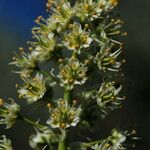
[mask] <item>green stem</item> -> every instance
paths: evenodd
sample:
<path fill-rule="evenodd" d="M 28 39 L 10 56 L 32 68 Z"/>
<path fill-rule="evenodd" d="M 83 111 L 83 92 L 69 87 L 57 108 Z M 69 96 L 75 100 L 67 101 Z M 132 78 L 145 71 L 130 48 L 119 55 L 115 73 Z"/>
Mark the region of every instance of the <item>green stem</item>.
<path fill-rule="evenodd" d="M 38 128 L 44 128 L 46 126 L 42 125 L 38 124 L 38 123 L 31 120 L 27 118 L 23 117 L 23 120 L 28 123 Z"/>
<path fill-rule="evenodd" d="M 58 150 L 67 150 L 69 146 L 69 132 L 70 131 L 66 130 L 66 135 L 63 141 L 59 141 L 58 148 Z M 72 90 L 66 90 L 65 88 L 64 93 L 64 101 L 68 102 L 66 103 L 70 105 L 72 104 Z"/>
<path fill-rule="evenodd" d="M 58 148 L 58 150 L 67 150 L 68 148 L 69 142 L 68 131 L 66 131 L 66 136 L 63 141 L 59 141 Z"/>
<path fill-rule="evenodd" d="M 75 50 L 72 55 L 72 57 L 77 58 L 78 54 Z"/>
<path fill-rule="evenodd" d="M 51 80 L 57 82 L 55 83 L 59 83 L 59 79 L 51 74 L 52 73 L 49 73 L 43 70 L 39 70 L 36 72 L 38 72 L 49 78 Z"/>
<path fill-rule="evenodd" d="M 99 144 L 103 142 L 103 140 L 98 140 L 96 141 L 87 143 L 83 143 L 81 144 L 85 147 L 91 147 L 92 145 Z"/>
<path fill-rule="evenodd" d="M 70 90 L 64 90 L 64 100 L 70 105 L 72 104 L 72 100 L 71 102 L 72 98 L 72 91 Z"/>

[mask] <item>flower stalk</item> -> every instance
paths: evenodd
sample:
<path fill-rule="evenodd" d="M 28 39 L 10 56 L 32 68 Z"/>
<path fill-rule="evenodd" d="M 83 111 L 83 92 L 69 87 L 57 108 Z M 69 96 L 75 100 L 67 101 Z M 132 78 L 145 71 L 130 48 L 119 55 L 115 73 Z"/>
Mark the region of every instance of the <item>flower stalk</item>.
<path fill-rule="evenodd" d="M 72 103 L 72 97 L 73 91 L 71 90 L 64 90 L 64 99 L 67 103 L 67 104 L 71 105 Z"/>
<path fill-rule="evenodd" d="M 69 131 L 66 130 L 65 133 L 66 131 L 65 135 L 66 134 L 63 140 L 64 141 L 59 141 L 58 148 L 58 150 L 68 150 L 69 146 Z"/>
<path fill-rule="evenodd" d="M 69 131 L 67 130 L 65 130 L 65 136 L 63 140 L 64 141 L 59 141 L 58 148 L 58 150 L 67 150 L 69 146 Z M 64 101 L 66 101 L 68 105 L 71 105 L 72 104 L 72 100 L 71 102 L 72 98 L 72 92 L 74 91 L 70 90 L 65 90 L 64 88 Z"/>

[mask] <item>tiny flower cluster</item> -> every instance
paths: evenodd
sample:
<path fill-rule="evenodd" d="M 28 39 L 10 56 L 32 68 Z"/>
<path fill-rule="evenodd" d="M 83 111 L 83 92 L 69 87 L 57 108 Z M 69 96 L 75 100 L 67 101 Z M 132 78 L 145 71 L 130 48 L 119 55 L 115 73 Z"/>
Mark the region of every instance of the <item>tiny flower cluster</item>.
<path fill-rule="evenodd" d="M 65 35 L 65 39 L 64 44 L 69 50 L 75 50 L 79 55 L 80 53 L 82 48 L 88 48 L 90 45 L 92 41 L 92 38 L 90 36 L 90 32 L 88 32 L 82 29 L 80 24 L 76 23 L 75 23 L 71 25 L 70 23 L 70 27 L 72 30 L 70 33 Z"/>
<path fill-rule="evenodd" d="M 121 48 L 120 48 L 114 52 L 110 52 L 112 51 L 112 47 L 106 46 L 102 46 L 100 51 L 97 54 L 94 60 L 95 62 L 98 66 L 101 71 L 106 72 L 107 70 L 110 71 L 119 71 L 120 68 L 122 63 L 125 61 L 123 60 L 124 61 L 120 61 L 118 60 L 118 56 L 119 56 L 121 52 Z"/>
<path fill-rule="evenodd" d="M 22 77 L 23 81 L 24 79 L 25 84 L 22 88 L 21 86 L 19 90 L 18 89 L 19 96 L 20 98 L 24 98 L 27 99 L 28 102 L 31 103 L 36 101 L 42 98 L 44 95 L 46 91 L 46 85 L 43 75 L 39 73 L 37 73 L 34 78 L 26 77 Z"/>
<path fill-rule="evenodd" d="M 18 73 L 22 73 L 20 74 L 24 76 L 27 75 L 28 75 L 34 72 L 34 71 L 37 67 L 37 63 L 36 59 L 35 59 L 29 54 L 27 54 L 25 53 L 23 48 L 19 48 L 21 52 L 20 51 L 20 55 L 15 54 L 17 55 L 14 57 L 13 58 L 14 61 L 9 64 L 11 65 L 15 65 L 21 69 L 23 70 L 19 71 L 15 71 Z"/>
<path fill-rule="evenodd" d="M 113 82 L 106 82 L 102 83 L 102 84 L 99 90 L 99 91 L 96 92 L 93 97 L 97 100 L 97 104 L 99 105 L 102 112 L 107 113 L 107 111 L 111 110 L 115 110 L 113 109 L 120 107 L 121 101 L 121 100 L 125 99 L 120 97 L 119 98 L 119 94 L 122 88 L 121 84 L 118 88 L 115 87 L 115 83 Z"/>
<path fill-rule="evenodd" d="M 51 17 L 46 20 L 41 16 L 38 17 L 35 22 L 37 23 L 39 27 L 35 27 L 33 28 L 33 32 L 37 32 L 43 34 L 51 32 L 56 31 L 59 33 L 65 29 L 70 21 L 73 17 L 77 17 L 83 21 L 86 19 L 94 20 L 95 19 L 99 18 L 102 12 L 104 11 L 106 12 L 114 8 L 117 4 L 118 3 L 117 0 L 101 0 L 96 2 L 93 0 L 85 0 L 78 2 L 73 6 L 71 6 L 69 2 L 66 0 L 62 1 L 58 1 L 48 0 L 47 4 L 46 5 L 48 9 L 49 12 L 52 13 Z"/>
<path fill-rule="evenodd" d="M 13 150 L 11 142 L 9 139 L 7 139 L 5 135 L 1 136 L 0 137 L 0 150 Z"/>
<path fill-rule="evenodd" d="M 30 146 L 34 149 L 37 149 L 42 147 L 49 146 L 50 148 L 51 144 L 55 144 L 54 143 L 58 142 L 58 137 L 50 128 L 46 127 L 44 128 L 36 129 L 36 134 L 31 135 L 29 142 Z"/>
<path fill-rule="evenodd" d="M 83 21 L 86 19 L 90 19 L 88 20 L 93 21 L 95 19 L 99 18 L 102 12 L 104 11 L 106 12 L 114 8 L 117 4 L 117 0 L 101 0 L 97 1 L 91 0 L 85 0 L 81 1 L 82 2 L 76 4 L 75 7 L 76 12 L 78 17 Z"/>
<path fill-rule="evenodd" d="M 34 35 L 36 39 L 36 41 L 34 42 L 30 42 L 31 46 L 32 44 L 33 50 L 31 50 L 31 56 L 36 60 L 38 60 L 38 62 L 44 62 L 50 60 L 53 55 L 55 49 L 56 41 L 53 33 L 51 32 L 52 33 L 48 33 L 48 35 L 38 35 L 34 34 Z"/>
<path fill-rule="evenodd" d="M 50 118 L 47 122 L 47 124 L 48 124 L 53 128 L 57 128 L 64 129 L 68 128 L 72 126 L 76 126 L 80 120 L 80 115 L 82 110 L 81 107 L 78 107 L 78 108 L 73 105 L 74 106 L 70 106 L 66 101 L 59 99 L 57 102 L 57 106 L 58 107 L 54 108 L 53 107 L 49 109 L 50 113 Z"/>
<path fill-rule="evenodd" d="M 108 11 L 112 9 L 116 6 L 118 5 L 118 0 L 100 0 L 99 4 L 100 2 L 100 7 L 101 7 L 106 11 Z"/>
<path fill-rule="evenodd" d="M 61 2 L 55 1 L 51 2 L 53 3 L 49 2 L 47 4 L 50 9 L 49 9 L 52 13 L 51 17 L 46 20 L 42 18 L 44 17 L 39 16 L 36 20 L 36 22 L 39 26 L 40 27 L 35 27 L 33 28 L 33 32 L 37 32 L 43 34 L 55 31 L 59 33 L 67 26 L 67 24 L 74 15 L 74 13 L 75 13 L 73 8 L 71 7 L 69 2 L 65 1 L 63 3 Z M 50 7 L 51 5 L 51 9 Z"/>
<path fill-rule="evenodd" d="M 71 58 L 69 59 L 68 59 L 66 64 L 65 65 L 63 64 L 60 65 L 60 72 L 58 76 L 60 78 L 61 82 L 61 86 L 65 86 L 64 87 L 69 90 L 73 89 L 74 85 L 78 84 L 80 85 L 84 84 L 87 79 L 86 72 L 87 72 L 87 68 L 85 64 L 78 62 L 80 61 L 76 58 Z"/>
<path fill-rule="evenodd" d="M 11 103 L 10 104 L 5 102 L 3 101 L 5 100 L 0 99 L 0 124 L 2 124 L 6 126 L 6 128 L 11 128 L 15 123 L 19 115 L 20 107 L 20 106 L 13 101 L 15 100 L 10 99 Z"/>
<path fill-rule="evenodd" d="M 76 7 L 77 16 L 83 21 L 87 18 L 91 20 L 92 22 L 95 18 L 96 20 L 99 16 L 100 18 L 101 13 L 103 10 L 99 7 L 99 3 L 94 1 L 95 0 L 85 0 L 80 3 L 78 4 L 77 2 L 75 9 Z"/>
<path fill-rule="evenodd" d="M 114 129 L 112 132 L 112 135 L 107 138 L 108 139 L 103 140 L 101 144 L 97 144 L 93 146 L 92 147 L 93 150 L 125 150 L 125 149 L 122 145 L 126 140 L 126 135 L 121 132 L 118 131 Z"/>
<path fill-rule="evenodd" d="M 67 24 L 74 15 L 74 13 L 75 13 L 73 8 L 71 7 L 69 2 L 65 1 L 64 2 L 57 5 L 55 9 L 51 10 L 54 12 L 51 18 L 51 22 L 53 22 L 52 26 L 54 24 L 55 24 L 55 28 L 57 31 L 58 32 L 62 31 Z"/>

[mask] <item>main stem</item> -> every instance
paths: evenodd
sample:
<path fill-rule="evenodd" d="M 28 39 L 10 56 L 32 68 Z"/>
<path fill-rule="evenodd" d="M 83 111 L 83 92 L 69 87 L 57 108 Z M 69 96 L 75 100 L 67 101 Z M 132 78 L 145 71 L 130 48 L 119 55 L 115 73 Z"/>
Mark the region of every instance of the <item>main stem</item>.
<path fill-rule="evenodd" d="M 58 150 L 67 150 L 69 146 L 69 133 L 68 132 L 70 131 L 66 131 L 66 135 L 63 141 L 59 141 L 58 148 Z"/>
<path fill-rule="evenodd" d="M 63 141 L 59 141 L 58 148 L 58 150 L 67 150 L 69 146 L 69 132 L 70 131 L 66 130 L 66 135 Z M 72 91 L 70 90 L 66 90 L 65 88 L 64 93 L 64 99 L 67 103 L 67 104 L 71 105 L 72 101 Z"/>

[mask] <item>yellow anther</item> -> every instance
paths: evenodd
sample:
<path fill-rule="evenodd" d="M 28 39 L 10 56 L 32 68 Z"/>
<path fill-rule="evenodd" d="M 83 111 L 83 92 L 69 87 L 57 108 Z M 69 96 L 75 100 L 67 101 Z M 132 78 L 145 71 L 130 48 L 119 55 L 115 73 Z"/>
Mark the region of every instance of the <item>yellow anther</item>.
<path fill-rule="evenodd" d="M 84 6 L 84 8 L 88 10 L 90 7 L 90 5 L 86 3 Z"/>
<path fill-rule="evenodd" d="M 132 134 L 136 134 L 136 130 L 132 130 L 131 134 L 134 135 Z"/>
<path fill-rule="evenodd" d="M 114 6 L 116 6 L 118 4 L 118 0 L 110 0 L 110 3 Z"/>
<path fill-rule="evenodd" d="M 50 9 L 51 5 L 50 3 L 46 3 L 47 10 L 48 9 Z"/>
<path fill-rule="evenodd" d="M 11 58 L 14 60 L 16 60 L 16 57 Z"/>
<path fill-rule="evenodd" d="M 85 27 L 88 28 L 89 26 L 89 24 L 85 24 Z"/>
<path fill-rule="evenodd" d="M 18 88 L 18 84 L 16 84 L 15 87 Z"/>
<path fill-rule="evenodd" d="M 113 84 L 115 84 L 114 80 L 112 83 Z"/>
<path fill-rule="evenodd" d="M 42 16 L 38 16 L 37 19 L 39 20 L 43 18 Z"/>
<path fill-rule="evenodd" d="M 61 6 L 58 6 L 57 8 L 58 12 L 61 8 Z"/>
<path fill-rule="evenodd" d="M 29 89 L 32 90 L 32 87 L 30 85 Z"/>
<path fill-rule="evenodd" d="M 124 32 L 123 35 L 126 36 L 129 34 L 126 32 Z"/>
<path fill-rule="evenodd" d="M 38 23 L 41 21 L 39 19 L 35 19 L 35 23 L 39 24 Z"/>
<path fill-rule="evenodd" d="M 110 98 L 113 100 L 116 98 L 113 96 Z"/>
<path fill-rule="evenodd" d="M 61 123 L 60 126 L 60 128 L 64 129 L 66 127 L 66 123 Z"/>
<path fill-rule="evenodd" d="M 99 8 L 103 8 L 104 6 L 103 2 L 100 2 L 99 4 Z"/>
<path fill-rule="evenodd" d="M 52 112 L 51 117 L 55 117 L 56 115 L 57 114 L 53 113 Z"/>
<path fill-rule="evenodd" d="M 69 79 L 69 83 L 73 83 L 74 81 L 74 79 Z"/>
<path fill-rule="evenodd" d="M 31 47 L 29 47 L 29 51 L 32 51 L 34 49 Z"/>
<path fill-rule="evenodd" d="M 61 63 L 63 62 L 63 59 L 59 59 L 58 62 Z"/>
<path fill-rule="evenodd" d="M 109 84 L 106 84 L 106 88 L 109 88 Z"/>
<path fill-rule="evenodd" d="M 85 64 L 90 64 L 91 61 L 87 59 L 86 61 L 85 59 Z"/>
<path fill-rule="evenodd" d="M 19 94 L 19 98 L 22 98 L 22 94 Z"/>
<path fill-rule="evenodd" d="M 106 146 L 107 148 L 110 147 L 110 144 L 107 143 Z"/>
<path fill-rule="evenodd" d="M 112 22 L 116 21 L 114 20 L 116 19 L 111 19 Z"/>
<path fill-rule="evenodd" d="M 76 44 L 75 47 L 77 49 L 81 46 L 78 44 Z M 83 38 L 83 40 L 84 40 L 84 39 Z"/>
<path fill-rule="evenodd" d="M 63 69 L 59 72 L 63 75 L 65 74 L 65 70 Z"/>
<path fill-rule="evenodd" d="M 48 103 L 47 106 L 49 109 L 53 107 L 52 106 L 51 103 Z"/>
<path fill-rule="evenodd" d="M 24 51 L 24 49 L 25 48 L 21 47 L 19 49 L 20 52 Z"/>
<path fill-rule="evenodd" d="M 77 104 L 77 100 L 73 100 L 72 102 L 75 106 Z"/>
<path fill-rule="evenodd" d="M 113 59 L 109 62 L 112 64 L 116 63 L 115 62 L 115 60 Z"/>
<path fill-rule="evenodd" d="M 1 107 L 4 103 L 4 100 L 0 98 L 0 105 Z"/>
<path fill-rule="evenodd" d="M 122 63 L 126 63 L 126 60 L 124 59 L 123 58 Z"/>
<path fill-rule="evenodd" d="M 64 100 L 63 100 L 61 100 L 61 104 L 63 104 L 64 106 L 65 102 Z"/>

